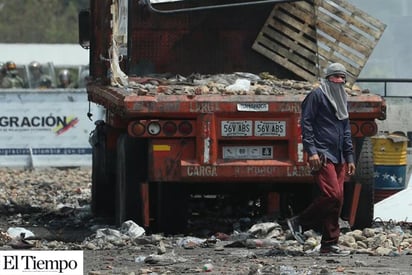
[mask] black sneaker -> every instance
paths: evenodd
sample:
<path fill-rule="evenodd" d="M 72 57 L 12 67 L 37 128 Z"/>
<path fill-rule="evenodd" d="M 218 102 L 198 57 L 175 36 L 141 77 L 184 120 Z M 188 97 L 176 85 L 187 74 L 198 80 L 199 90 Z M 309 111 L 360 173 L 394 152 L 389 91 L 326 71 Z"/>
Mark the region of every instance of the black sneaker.
<path fill-rule="evenodd" d="M 345 250 L 341 248 L 337 245 L 329 245 L 327 246 L 322 246 L 320 249 L 320 253 L 321 255 L 330 256 L 346 256 L 350 255 L 351 252 L 349 250 Z"/>
<path fill-rule="evenodd" d="M 287 220 L 287 223 L 290 230 L 293 236 L 300 244 L 304 244 L 306 239 L 304 235 L 303 236 L 302 228 L 299 222 L 299 218 L 296 216 L 293 217 Z"/>

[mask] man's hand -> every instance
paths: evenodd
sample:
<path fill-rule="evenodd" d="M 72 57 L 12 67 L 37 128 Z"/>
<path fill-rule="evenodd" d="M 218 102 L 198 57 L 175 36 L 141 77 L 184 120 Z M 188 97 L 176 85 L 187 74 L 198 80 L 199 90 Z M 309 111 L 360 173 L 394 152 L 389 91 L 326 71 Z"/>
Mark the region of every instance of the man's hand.
<path fill-rule="evenodd" d="M 348 163 L 348 172 L 347 170 L 348 175 L 354 175 L 356 170 L 355 164 L 353 163 Z"/>
<path fill-rule="evenodd" d="M 315 155 L 309 156 L 309 165 L 312 171 L 319 171 L 322 165 L 320 158 L 318 154 L 313 154 Z"/>

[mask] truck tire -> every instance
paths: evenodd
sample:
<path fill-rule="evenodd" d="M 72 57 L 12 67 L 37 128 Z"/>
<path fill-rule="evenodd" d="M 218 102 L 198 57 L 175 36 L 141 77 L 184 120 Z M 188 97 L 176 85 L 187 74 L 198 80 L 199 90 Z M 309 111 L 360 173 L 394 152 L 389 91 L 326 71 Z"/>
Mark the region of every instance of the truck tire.
<path fill-rule="evenodd" d="M 360 149 L 357 160 L 356 171 L 354 179 L 356 184 L 358 181 L 361 185 L 361 191 L 355 221 L 353 227 L 357 229 L 362 229 L 366 227 L 370 227 L 372 224 L 374 216 L 374 174 L 373 151 L 372 142 L 370 136 L 362 139 L 358 139 L 356 144 L 356 148 Z"/>
<path fill-rule="evenodd" d="M 134 220 L 137 224 L 142 225 L 143 219 L 141 193 L 140 189 L 142 180 L 145 179 L 147 162 L 143 157 L 146 155 L 145 144 L 137 139 L 129 137 L 127 134 L 121 134 L 118 139 L 117 144 L 116 171 L 115 209 L 115 224 L 120 225 L 127 220 Z"/>
<path fill-rule="evenodd" d="M 112 218 L 114 213 L 113 208 L 114 210 L 114 191 L 113 178 L 110 173 L 108 173 L 113 165 L 112 160 L 112 156 L 114 152 L 109 152 L 107 149 L 106 142 L 108 127 L 103 121 L 97 121 L 95 124 L 96 126 L 93 132 L 91 133 L 89 141 L 92 147 L 92 169 L 91 208 L 93 215 L 97 217 Z"/>

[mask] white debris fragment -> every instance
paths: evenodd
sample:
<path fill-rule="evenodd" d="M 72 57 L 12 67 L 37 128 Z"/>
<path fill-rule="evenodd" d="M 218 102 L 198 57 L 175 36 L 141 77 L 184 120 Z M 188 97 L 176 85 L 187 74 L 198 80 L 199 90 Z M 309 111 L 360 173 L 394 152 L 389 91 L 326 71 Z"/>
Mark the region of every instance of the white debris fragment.
<path fill-rule="evenodd" d="M 226 87 L 226 90 L 235 92 L 236 91 L 249 91 L 251 84 L 250 86 L 250 81 L 246 79 L 237 79 L 234 84 L 230 85 Z"/>
<path fill-rule="evenodd" d="M 24 233 L 24 238 L 34 237 L 35 236 L 33 232 L 22 227 L 10 227 L 9 229 L 8 227 L 7 233 L 11 238 L 15 239 L 16 238 L 20 238 Z"/>
<path fill-rule="evenodd" d="M 145 232 L 144 228 L 141 227 L 131 220 L 129 220 L 124 222 L 123 222 L 122 226 L 121 224 L 120 232 L 132 238 L 137 238 L 142 236 L 146 233 Z"/>

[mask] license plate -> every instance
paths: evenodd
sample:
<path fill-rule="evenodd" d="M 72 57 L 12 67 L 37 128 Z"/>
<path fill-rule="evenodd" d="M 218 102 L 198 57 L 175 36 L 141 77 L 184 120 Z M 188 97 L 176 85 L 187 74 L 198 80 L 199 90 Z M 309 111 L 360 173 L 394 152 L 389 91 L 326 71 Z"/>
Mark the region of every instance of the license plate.
<path fill-rule="evenodd" d="M 223 145 L 222 150 L 223 159 L 273 159 L 273 146 L 224 146 Z"/>
<path fill-rule="evenodd" d="M 286 121 L 255 121 L 254 134 L 256 136 L 286 136 Z"/>
<path fill-rule="evenodd" d="M 248 120 L 244 120 L 246 121 L 221 121 L 221 135 L 224 136 L 252 136 L 252 121 Z"/>

